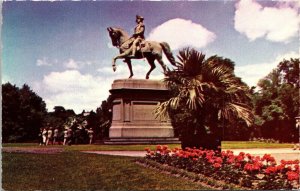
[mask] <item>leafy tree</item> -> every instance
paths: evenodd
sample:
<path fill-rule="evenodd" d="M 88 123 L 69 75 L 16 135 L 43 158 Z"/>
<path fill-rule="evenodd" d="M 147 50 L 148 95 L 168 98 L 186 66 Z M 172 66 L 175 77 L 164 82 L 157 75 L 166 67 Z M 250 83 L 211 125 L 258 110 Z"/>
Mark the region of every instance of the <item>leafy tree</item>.
<path fill-rule="evenodd" d="M 24 84 L 21 89 L 8 83 L 2 85 L 2 94 L 3 102 L 2 100 L 3 116 L 3 142 L 19 142 L 23 141 L 36 140 L 40 127 L 42 127 L 43 119 L 46 113 L 46 105 L 44 101 L 36 93 L 32 91 L 28 85 Z"/>
<path fill-rule="evenodd" d="M 278 64 L 277 68 L 276 68 L 269 74 L 265 77 L 259 81 L 258 85 L 259 91 L 253 93 L 253 103 L 255 107 L 255 115 L 256 117 L 255 124 L 260 130 L 259 135 L 268 138 L 273 138 L 282 141 L 296 141 L 298 137 L 297 129 L 295 127 L 295 118 L 298 114 L 299 98 L 299 59 L 295 59 L 291 58 L 290 60 L 284 60 Z"/>
<path fill-rule="evenodd" d="M 169 100 L 160 104 L 155 111 L 156 115 L 165 117 L 169 115 L 176 132 L 180 136 L 183 148 L 196 146 L 211 149 L 217 149 L 220 145 L 222 130 L 220 129 L 225 120 L 228 123 L 234 123 L 239 120 L 243 120 L 244 124 L 250 126 L 253 122 L 253 115 L 248 105 L 250 101 L 248 86 L 239 78 L 234 75 L 234 65 L 232 61 L 216 56 L 211 57 L 205 61 L 205 55 L 193 49 L 184 49 L 179 52 L 178 58 L 181 62 L 177 62 L 175 69 L 166 71 L 165 83 L 174 95 Z"/>
<path fill-rule="evenodd" d="M 101 106 L 96 110 L 96 114 L 99 121 L 99 127 L 95 132 L 96 136 L 100 138 L 100 139 L 107 138 L 109 135 L 109 129 L 111 125 L 112 119 L 112 112 L 111 114 L 112 106 L 112 100 L 110 96 L 109 96 L 107 100 L 102 102 Z"/>

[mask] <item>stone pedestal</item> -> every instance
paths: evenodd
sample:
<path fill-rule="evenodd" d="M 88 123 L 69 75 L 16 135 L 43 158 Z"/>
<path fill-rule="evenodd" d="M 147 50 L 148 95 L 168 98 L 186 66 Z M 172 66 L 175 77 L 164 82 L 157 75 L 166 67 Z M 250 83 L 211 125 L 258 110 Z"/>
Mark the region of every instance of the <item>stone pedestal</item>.
<path fill-rule="evenodd" d="M 109 131 L 109 138 L 112 139 L 127 140 L 131 139 L 135 140 L 144 139 L 153 140 L 157 139 L 164 140 L 161 138 L 174 138 L 174 131 L 169 120 L 156 119 L 154 115 L 154 110 L 159 102 L 166 101 L 169 97 L 169 92 L 162 81 L 154 80 L 126 79 L 120 79 L 113 82 L 110 92 L 113 100 L 112 119 L 112 125 Z M 174 140 L 176 139 L 169 139 Z"/>

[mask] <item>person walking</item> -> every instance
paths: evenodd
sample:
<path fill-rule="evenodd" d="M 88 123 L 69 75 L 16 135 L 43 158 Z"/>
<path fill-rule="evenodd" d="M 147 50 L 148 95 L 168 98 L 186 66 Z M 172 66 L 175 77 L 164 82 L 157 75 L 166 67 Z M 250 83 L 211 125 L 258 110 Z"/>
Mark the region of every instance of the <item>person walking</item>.
<path fill-rule="evenodd" d="M 67 143 L 70 147 L 72 143 L 72 139 L 73 133 L 71 128 L 70 127 L 67 131 Z"/>
<path fill-rule="evenodd" d="M 64 138 L 63 145 L 66 145 L 66 143 L 68 136 L 68 130 L 66 128 L 64 131 Z"/>
<path fill-rule="evenodd" d="M 53 134 L 52 127 L 50 127 L 47 132 L 47 140 L 46 145 L 50 144 L 49 143 L 50 141 L 53 146 Z"/>
<path fill-rule="evenodd" d="M 53 144 L 56 144 L 56 141 L 58 141 L 58 131 L 59 133 L 58 128 L 55 128 L 53 135 Z"/>
<path fill-rule="evenodd" d="M 47 128 L 44 128 L 42 132 L 43 145 L 46 145 L 47 139 Z"/>
<path fill-rule="evenodd" d="M 42 136 L 43 132 L 43 128 L 40 128 L 39 134 L 38 135 L 39 143 L 40 147 L 43 143 L 43 134 Z"/>
<path fill-rule="evenodd" d="M 92 144 L 94 131 L 93 132 L 92 128 L 89 128 L 88 132 L 89 140 L 89 144 Z"/>

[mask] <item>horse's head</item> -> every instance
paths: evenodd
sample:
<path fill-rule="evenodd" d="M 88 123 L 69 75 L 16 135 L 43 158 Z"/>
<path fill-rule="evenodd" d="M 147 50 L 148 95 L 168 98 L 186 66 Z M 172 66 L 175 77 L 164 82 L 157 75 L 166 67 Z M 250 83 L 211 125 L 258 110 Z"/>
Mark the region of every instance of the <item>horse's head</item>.
<path fill-rule="evenodd" d="M 107 29 L 109 33 L 109 35 L 112 41 L 113 46 L 115 46 L 120 47 L 123 43 L 129 39 L 129 37 L 127 33 L 122 29 L 120 28 L 116 28 L 108 27 Z"/>
<path fill-rule="evenodd" d="M 120 33 L 117 29 L 110 27 L 107 28 L 107 29 L 109 33 L 109 35 L 112 41 L 112 45 L 115 46 L 120 46 Z"/>

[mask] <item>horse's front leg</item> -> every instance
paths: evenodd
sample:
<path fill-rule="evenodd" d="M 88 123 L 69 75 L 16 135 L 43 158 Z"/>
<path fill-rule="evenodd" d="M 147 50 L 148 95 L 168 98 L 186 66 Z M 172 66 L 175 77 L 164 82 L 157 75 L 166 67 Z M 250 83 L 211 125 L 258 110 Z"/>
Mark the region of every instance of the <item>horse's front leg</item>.
<path fill-rule="evenodd" d="M 113 58 L 112 62 L 112 66 L 114 73 L 116 70 L 116 60 L 119 59 L 124 58 L 125 54 L 124 56 L 124 53 L 121 54 Z"/>
<path fill-rule="evenodd" d="M 128 69 L 129 67 L 130 74 L 129 78 L 132 78 L 133 76 L 132 66 L 131 61 L 130 59 L 125 59 L 124 62 L 127 63 Z"/>
<path fill-rule="evenodd" d="M 127 58 L 128 52 L 131 50 L 128 50 L 120 54 L 113 58 L 112 65 L 113 70 L 115 73 L 116 69 L 116 60 L 118 59 Z M 131 66 L 131 63 L 130 64 Z M 131 72 L 132 74 L 132 71 Z"/>
<path fill-rule="evenodd" d="M 117 57 L 114 57 L 112 62 L 112 66 L 114 73 L 116 70 L 116 63 Z"/>

